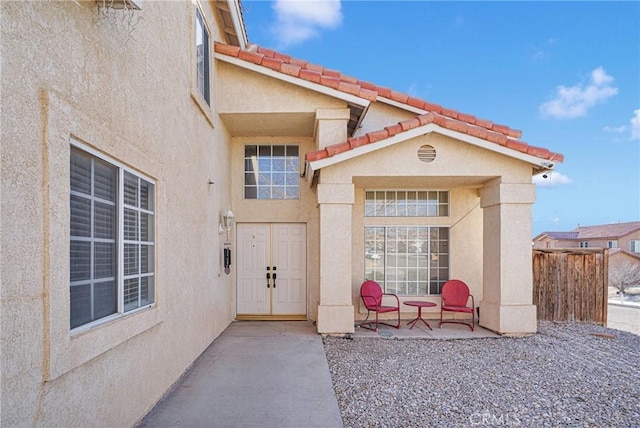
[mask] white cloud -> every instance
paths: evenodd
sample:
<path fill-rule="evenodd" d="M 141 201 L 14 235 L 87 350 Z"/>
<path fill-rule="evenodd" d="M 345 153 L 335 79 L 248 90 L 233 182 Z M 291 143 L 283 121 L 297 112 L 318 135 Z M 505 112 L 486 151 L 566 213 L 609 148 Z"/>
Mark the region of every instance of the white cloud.
<path fill-rule="evenodd" d="M 625 132 L 627 128 L 627 127 L 623 125 L 621 126 L 615 127 L 605 126 L 603 129 L 603 131 L 612 133 L 616 133 L 621 134 Z"/>
<path fill-rule="evenodd" d="M 532 181 L 536 186 L 541 187 L 556 187 L 560 185 L 572 184 L 572 180 L 567 176 L 556 171 L 553 171 L 542 174 L 539 174 L 532 177 Z M 547 177 L 543 178 L 545 174 Z"/>
<path fill-rule="evenodd" d="M 580 117 L 586 115 L 589 109 L 601 102 L 602 102 L 618 93 L 618 88 L 612 85 L 613 81 L 613 77 L 607 74 L 601 66 L 591 71 L 588 83 L 581 82 L 571 87 L 559 86 L 555 98 L 542 104 L 539 110 L 545 115 L 560 119 Z"/>
<path fill-rule="evenodd" d="M 613 133 L 621 134 L 625 134 L 629 131 L 629 140 L 640 140 L 640 109 L 634 110 L 632 118 L 629 120 L 630 126 L 624 125 L 619 126 L 615 127 L 609 126 L 605 126 L 602 131 Z"/>
<path fill-rule="evenodd" d="M 299 44 L 311 38 L 319 36 L 320 30 L 334 28 L 340 25 L 343 17 L 342 13 L 340 0 L 275 0 L 272 6 L 276 16 L 276 21 L 272 29 L 280 48 Z"/>
<path fill-rule="evenodd" d="M 630 121 L 631 125 L 631 138 L 632 140 L 636 140 L 636 139 L 640 140 L 640 109 L 636 109 Z"/>

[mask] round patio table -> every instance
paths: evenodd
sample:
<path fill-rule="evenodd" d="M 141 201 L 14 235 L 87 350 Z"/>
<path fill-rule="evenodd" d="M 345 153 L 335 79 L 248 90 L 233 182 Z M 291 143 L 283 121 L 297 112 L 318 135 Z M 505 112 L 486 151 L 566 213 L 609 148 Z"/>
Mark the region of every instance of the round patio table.
<path fill-rule="evenodd" d="M 404 304 L 405 305 L 419 308 L 418 309 L 418 315 L 415 319 L 408 322 L 407 325 L 411 325 L 410 329 L 412 329 L 418 321 L 422 321 L 431 331 L 432 329 L 427 321 L 422 318 L 421 309 L 427 307 L 434 307 L 438 305 L 432 302 L 422 301 L 405 301 Z"/>

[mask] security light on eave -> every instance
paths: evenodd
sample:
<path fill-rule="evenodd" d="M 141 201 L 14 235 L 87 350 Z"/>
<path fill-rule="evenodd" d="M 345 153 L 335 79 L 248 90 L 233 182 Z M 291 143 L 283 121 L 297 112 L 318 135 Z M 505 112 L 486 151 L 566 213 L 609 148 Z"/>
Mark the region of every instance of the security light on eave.
<path fill-rule="evenodd" d="M 101 7 L 115 9 L 141 10 L 142 6 L 143 0 L 96 0 L 96 2 L 100 8 Z"/>

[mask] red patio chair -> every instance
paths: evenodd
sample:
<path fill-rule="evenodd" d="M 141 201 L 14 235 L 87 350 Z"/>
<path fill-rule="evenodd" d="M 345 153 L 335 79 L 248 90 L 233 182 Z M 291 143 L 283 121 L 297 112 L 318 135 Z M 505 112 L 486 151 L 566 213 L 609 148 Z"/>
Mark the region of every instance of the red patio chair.
<path fill-rule="evenodd" d="M 363 302 L 368 311 L 367 316 L 364 322 L 359 325 L 361 327 L 377 332 L 379 324 L 383 324 L 391 327 L 400 328 L 400 305 L 397 295 L 383 292 L 380 286 L 376 281 L 368 280 L 361 285 L 360 294 Z M 396 326 L 385 322 L 379 321 L 378 316 L 379 313 L 391 313 L 396 311 L 398 315 L 398 322 Z M 382 302 L 384 296 L 392 296 L 395 300 L 395 306 L 383 305 Z M 375 321 L 367 321 L 371 312 L 375 312 Z M 370 326 L 374 324 L 374 329 Z"/>
<path fill-rule="evenodd" d="M 455 323 L 467 325 L 474 331 L 475 321 L 475 304 L 473 295 L 471 295 L 468 287 L 463 281 L 454 279 L 446 282 L 443 286 L 441 293 L 442 303 L 441 301 L 440 322 L 440 329 L 443 323 Z M 472 320 L 471 325 L 463 321 L 449 320 L 443 321 L 443 312 L 472 313 Z M 471 298 L 471 307 L 467 306 L 469 298 Z"/>

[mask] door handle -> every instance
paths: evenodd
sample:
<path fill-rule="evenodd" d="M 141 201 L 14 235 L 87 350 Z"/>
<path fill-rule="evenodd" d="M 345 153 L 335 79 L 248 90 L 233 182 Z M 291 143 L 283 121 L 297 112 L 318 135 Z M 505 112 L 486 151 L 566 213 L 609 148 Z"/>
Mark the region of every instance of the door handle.
<path fill-rule="evenodd" d="M 271 276 L 269 272 L 266 273 L 267 284 L 267 288 L 270 288 L 270 280 Z"/>
<path fill-rule="evenodd" d="M 273 288 L 276 288 L 276 281 L 277 275 L 275 271 L 276 271 L 277 267 L 275 266 L 273 266 Z"/>

